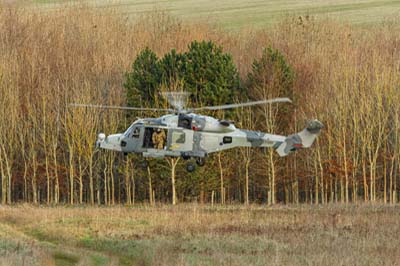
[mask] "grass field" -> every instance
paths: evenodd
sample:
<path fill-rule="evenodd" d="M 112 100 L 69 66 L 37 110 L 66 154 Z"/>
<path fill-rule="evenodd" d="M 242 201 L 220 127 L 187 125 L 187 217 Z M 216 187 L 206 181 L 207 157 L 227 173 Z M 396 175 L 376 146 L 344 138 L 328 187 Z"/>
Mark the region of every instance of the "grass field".
<path fill-rule="evenodd" d="M 345 206 L 287 206 L 267 207 L 258 205 L 249 207 L 239 206 L 216 207 L 196 205 L 165 206 L 151 207 L 147 206 L 102 208 L 74 207 L 33 207 L 28 204 L 14 207 L 0 206 L 0 265 L 395 265 L 400 262 L 400 254 L 398 250 L 400 243 L 400 209 L 396 206 L 351 205 Z"/>
<path fill-rule="evenodd" d="M 329 0 L 257 0 L 250 1 L 232 0 L 221 0 L 217 1 L 207 0 L 156 0 L 152 1 L 134 0 L 119 0 L 115 1 L 93 0 L 85 3 L 99 7 L 113 7 L 120 13 L 132 17 L 155 10 L 166 11 L 185 20 L 194 21 L 206 21 L 218 24 L 228 29 L 236 29 L 248 26 L 255 27 L 260 27 L 278 22 L 287 16 L 296 15 L 314 15 L 320 17 L 336 18 L 351 23 L 366 26 L 373 25 L 387 19 L 400 15 L 400 1 L 392 0 L 341 0 L 337 1 Z M 61 4 L 73 4 L 78 1 L 60 1 L 42 0 L 32 2 L 42 8 L 53 8 L 57 7 Z M 79 1 L 80 4 L 85 1 Z"/>

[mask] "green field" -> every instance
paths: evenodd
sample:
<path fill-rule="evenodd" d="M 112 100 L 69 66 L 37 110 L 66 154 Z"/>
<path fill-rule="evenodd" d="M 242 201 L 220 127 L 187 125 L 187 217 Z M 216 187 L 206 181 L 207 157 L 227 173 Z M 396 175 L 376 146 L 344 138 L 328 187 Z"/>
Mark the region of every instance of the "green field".
<path fill-rule="evenodd" d="M 0 206 L 0 265 L 239 265 L 396 265 L 400 260 L 399 252 L 400 214 L 398 206 L 348 205 L 336 205 L 314 206 L 308 205 L 267 207 L 259 205 L 253 206 L 234 205 L 228 206 L 193 205 L 189 205 L 151 207 L 144 205 L 133 207 L 35 207 L 27 205 L 12 207 Z"/>
<path fill-rule="evenodd" d="M 92 1 L 84 1 L 89 5 L 100 7 L 113 7 L 120 13 L 127 16 L 134 17 L 147 12 L 151 12 L 155 10 L 162 11 L 166 11 L 185 20 L 196 21 L 206 21 L 220 25 L 228 29 L 235 29 L 250 26 L 261 27 L 275 23 L 281 20 L 287 16 L 300 15 L 311 15 L 321 17 L 337 18 L 350 23 L 366 26 L 373 25 L 400 15 L 400 1 L 394 0 L 340 0 L 336 1 L 330 0 L 254 0 L 250 1 L 232 0 L 221 0 L 217 1 L 205 0 L 166 0 L 162 1 L 130 0 L 109 1 L 97 0 Z M 63 4 L 71 5 L 77 2 L 61 1 L 41 0 L 43 1 L 32 1 L 41 8 L 55 8 Z"/>

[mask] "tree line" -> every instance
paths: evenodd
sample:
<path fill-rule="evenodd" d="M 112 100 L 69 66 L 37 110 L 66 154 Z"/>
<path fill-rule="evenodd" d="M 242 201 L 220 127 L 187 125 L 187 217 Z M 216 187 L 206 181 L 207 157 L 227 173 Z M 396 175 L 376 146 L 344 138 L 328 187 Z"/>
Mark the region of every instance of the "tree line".
<path fill-rule="evenodd" d="M 116 16 L 112 11 L 73 7 L 47 12 L 0 7 L 0 158 L 1 204 L 20 202 L 59 204 L 133 204 L 139 202 L 172 203 L 174 190 L 177 202 L 260 203 L 289 203 L 376 202 L 394 203 L 398 201 L 399 163 L 399 82 L 400 42 L 397 23 L 392 20 L 368 30 L 349 26 L 339 22 L 300 17 L 291 18 L 271 28 L 258 30 L 249 28 L 233 34 L 203 23 L 189 24 L 163 13 L 153 13 L 131 21 Z M 108 134 L 124 131 L 137 117 L 156 117 L 159 113 L 108 111 L 69 107 L 69 103 L 85 103 L 161 107 L 167 104 L 158 92 L 185 88 L 190 94 L 191 106 L 210 105 L 278 97 L 291 97 L 293 105 L 271 105 L 205 114 L 234 120 L 237 127 L 287 135 L 302 130 L 308 119 L 317 118 L 326 125 L 316 144 L 310 149 L 300 151 L 280 159 L 272 149 L 239 148 L 210 156 L 205 167 L 186 174 L 182 160 L 150 160 L 148 168 L 141 168 L 142 157 L 93 149 L 98 131 Z M 176 171 L 175 186 L 172 190 L 171 167 Z"/>

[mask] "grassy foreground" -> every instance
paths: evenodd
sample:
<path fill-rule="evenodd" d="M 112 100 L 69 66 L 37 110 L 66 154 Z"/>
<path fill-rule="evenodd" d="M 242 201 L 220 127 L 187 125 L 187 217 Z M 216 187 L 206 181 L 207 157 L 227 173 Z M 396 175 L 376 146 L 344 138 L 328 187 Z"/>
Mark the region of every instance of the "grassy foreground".
<path fill-rule="evenodd" d="M 394 265 L 400 261 L 398 249 L 400 245 L 400 210 L 398 206 L 351 205 L 347 206 L 290 206 L 286 207 L 242 206 L 215 207 L 196 205 L 165 206 L 151 207 L 147 206 L 125 207 L 33 207 L 26 204 L 14 207 L 0 206 L 0 265 Z"/>
<path fill-rule="evenodd" d="M 311 1 L 301 0 L 256 0 L 252 1 L 232 0 L 222 0 L 218 1 L 206 0 L 199 1 L 195 0 L 176 1 L 176 0 L 165 1 L 119 0 L 110 1 L 98 0 L 73 1 L 47 0 L 31 1 L 41 8 L 56 8 L 61 5 L 79 3 L 83 3 L 97 7 L 111 7 L 116 9 L 120 14 L 134 17 L 138 15 L 156 10 L 160 10 L 169 12 L 175 16 L 190 20 L 214 22 L 228 29 L 237 29 L 245 26 L 260 27 L 273 24 L 283 19 L 287 16 L 300 15 L 313 15 L 326 17 L 337 18 L 354 24 L 371 25 L 381 22 L 386 18 L 394 17 L 399 15 L 400 1 L 386 0 L 342 0 L 338 1 L 316 0 Z"/>

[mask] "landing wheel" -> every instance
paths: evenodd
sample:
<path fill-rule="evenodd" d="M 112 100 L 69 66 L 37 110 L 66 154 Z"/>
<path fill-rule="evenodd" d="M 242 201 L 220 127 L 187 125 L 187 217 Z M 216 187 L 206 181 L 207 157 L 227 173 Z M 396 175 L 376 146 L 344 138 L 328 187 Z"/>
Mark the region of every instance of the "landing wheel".
<path fill-rule="evenodd" d="M 188 164 L 187 162 L 186 169 L 187 171 L 191 173 L 192 172 L 194 172 L 196 168 L 195 166 L 196 165 L 191 162 L 189 162 Z"/>
<path fill-rule="evenodd" d="M 182 157 L 185 161 L 190 159 L 190 156 L 183 154 Z"/>
<path fill-rule="evenodd" d="M 201 157 L 197 157 L 199 158 L 196 158 L 196 164 L 201 167 L 203 167 L 205 164 L 205 159 Z"/>

